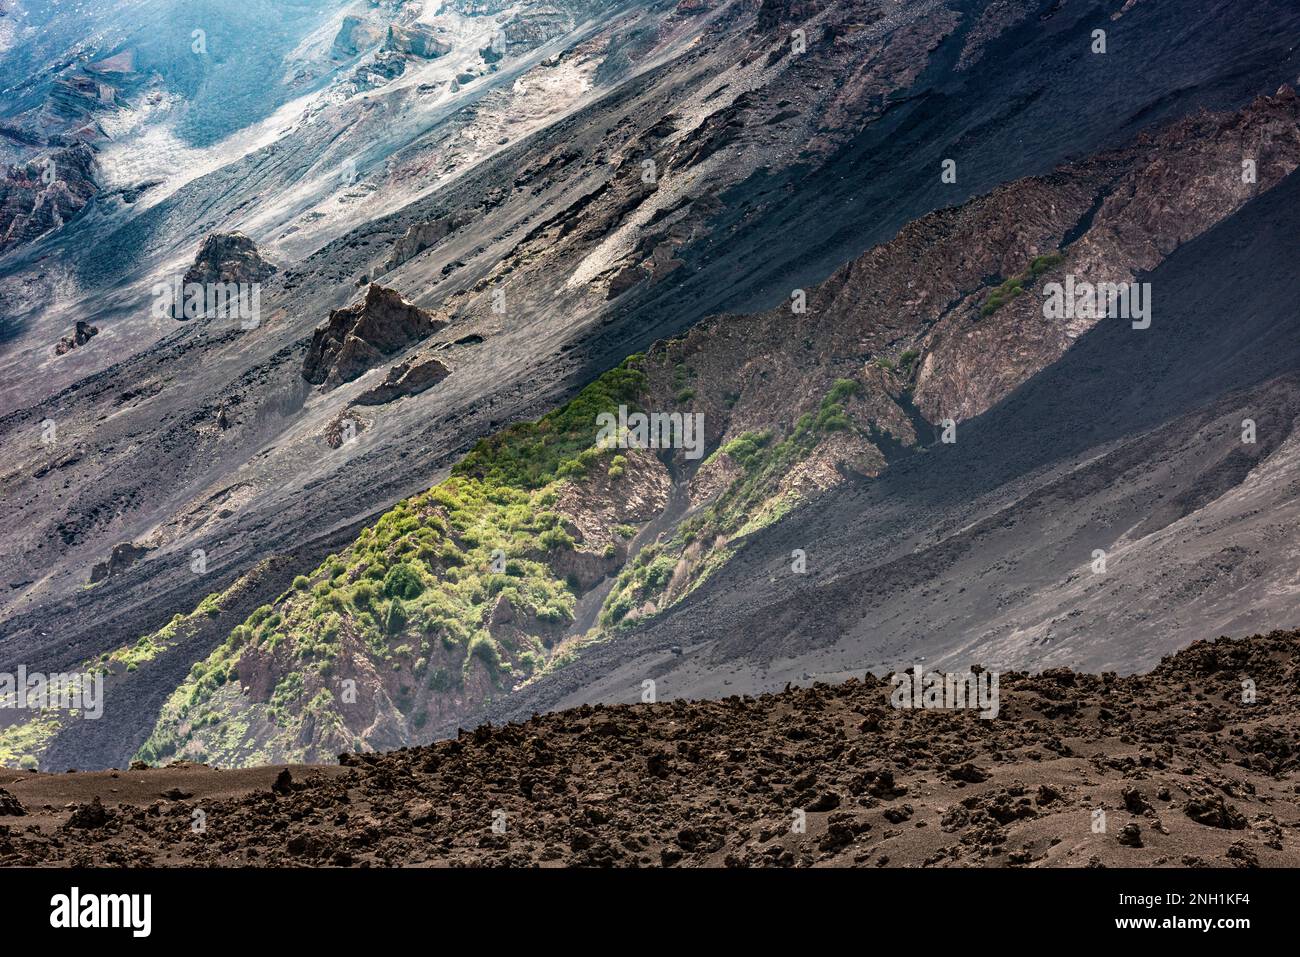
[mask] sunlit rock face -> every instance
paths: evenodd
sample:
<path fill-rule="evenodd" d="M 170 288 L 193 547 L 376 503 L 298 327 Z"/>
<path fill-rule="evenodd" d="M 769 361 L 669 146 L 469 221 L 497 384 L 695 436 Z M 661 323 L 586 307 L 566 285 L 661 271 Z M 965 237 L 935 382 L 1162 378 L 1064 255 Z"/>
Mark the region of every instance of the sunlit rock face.
<path fill-rule="evenodd" d="M 390 356 L 408 346 L 426 339 L 445 324 L 430 313 L 407 302 L 394 290 L 371 283 L 362 299 L 349 307 L 333 311 L 327 322 L 316 330 L 303 365 L 303 376 L 308 382 L 329 388 L 352 381 Z"/>

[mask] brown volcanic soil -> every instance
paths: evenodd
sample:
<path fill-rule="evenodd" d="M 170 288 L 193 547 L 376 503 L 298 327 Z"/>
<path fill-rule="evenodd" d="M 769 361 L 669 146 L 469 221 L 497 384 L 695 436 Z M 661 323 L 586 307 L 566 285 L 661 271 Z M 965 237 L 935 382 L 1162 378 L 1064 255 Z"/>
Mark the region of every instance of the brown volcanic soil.
<path fill-rule="evenodd" d="M 981 721 L 973 712 L 903 711 L 889 707 L 889 683 L 875 677 L 751 698 L 578 709 L 465 733 L 457 740 L 385 754 L 345 756 L 343 766 L 218 771 L 195 765 L 117 772 L 0 775 L 0 863 L 11 865 L 415 865 L 1138 866 L 1295 866 L 1300 863 L 1300 666 L 1300 631 L 1197 643 L 1144 675 L 1002 674 L 1000 717 Z M 1106 809 L 1107 833 L 1092 833 L 1092 808 Z M 807 833 L 791 833 L 794 809 L 806 811 Z M 1258 700 L 1242 704 L 1242 681 L 1253 680 Z M 206 814 L 206 833 L 192 831 L 196 808 Z M 505 834 L 493 833 L 494 812 L 505 812 Z M 27 813 L 12 816 L 15 798 Z"/>

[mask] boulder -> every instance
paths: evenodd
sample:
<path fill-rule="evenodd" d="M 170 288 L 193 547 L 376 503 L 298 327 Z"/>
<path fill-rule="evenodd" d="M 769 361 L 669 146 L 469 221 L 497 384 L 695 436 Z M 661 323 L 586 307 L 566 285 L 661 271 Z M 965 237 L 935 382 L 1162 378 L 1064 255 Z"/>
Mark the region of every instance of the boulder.
<path fill-rule="evenodd" d="M 435 357 L 407 359 L 390 369 L 383 382 L 361 394 L 356 400 L 357 404 L 370 406 L 384 404 L 399 398 L 416 395 L 430 388 L 448 377 L 450 370 Z"/>
<path fill-rule="evenodd" d="M 27 812 L 19 800 L 10 793 L 2 788 L 0 788 L 0 817 L 5 816 L 25 816 Z"/>
<path fill-rule="evenodd" d="M 60 341 L 55 347 L 55 354 L 61 356 L 74 349 L 83 346 L 98 333 L 98 328 L 84 321 L 78 320 L 72 334 L 62 337 Z"/>
<path fill-rule="evenodd" d="M 114 817 L 104 806 L 99 796 L 95 795 L 90 803 L 77 806 L 73 811 L 65 827 L 69 828 L 90 829 L 99 829 L 105 827 Z"/>
<path fill-rule="evenodd" d="M 264 281 L 276 272 L 276 267 L 263 258 L 253 240 L 239 232 L 211 233 L 201 245 L 193 265 L 185 274 L 182 284 L 237 283 L 251 284 Z"/>
<path fill-rule="evenodd" d="M 303 376 L 310 383 L 332 388 L 355 379 L 387 358 L 426 338 L 447 323 L 404 299 L 394 290 L 371 283 L 362 300 L 344 308 L 332 311 L 327 321 L 315 330 L 303 367 Z"/>
<path fill-rule="evenodd" d="M 382 26 L 370 23 L 355 15 L 347 15 L 343 20 L 332 46 L 332 54 L 335 58 L 344 59 L 354 56 L 365 50 L 378 45 L 385 36 L 385 32 Z"/>
<path fill-rule="evenodd" d="M 451 44 L 438 38 L 434 29 L 426 25 L 418 23 L 404 26 L 396 24 L 390 26 L 385 42 L 385 50 L 412 55 L 427 59 L 433 59 L 446 54 L 453 48 Z"/>
<path fill-rule="evenodd" d="M 107 561 L 98 563 L 93 567 L 90 578 L 90 583 L 94 584 L 119 573 L 133 565 L 142 557 L 152 550 L 145 546 L 136 546 L 133 542 L 120 543 L 114 547 L 110 557 Z"/>

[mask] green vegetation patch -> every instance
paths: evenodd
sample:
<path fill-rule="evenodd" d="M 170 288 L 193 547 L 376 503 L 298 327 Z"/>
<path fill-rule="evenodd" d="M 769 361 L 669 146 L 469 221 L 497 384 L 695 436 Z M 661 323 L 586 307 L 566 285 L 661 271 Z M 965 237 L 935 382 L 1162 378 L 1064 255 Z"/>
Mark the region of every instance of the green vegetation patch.
<path fill-rule="evenodd" d="M 1024 293 L 1024 285 L 1036 279 L 1044 273 L 1064 261 L 1064 256 L 1056 252 L 1034 257 L 1027 269 L 1019 275 L 1007 279 L 991 292 L 981 309 L 981 316 L 987 317 L 995 312 L 1008 302 Z"/>
<path fill-rule="evenodd" d="M 22 769 L 36 769 L 39 765 L 39 758 L 63 725 L 58 711 L 43 711 L 23 722 L 12 724 L 0 730 L 0 766 Z"/>
<path fill-rule="evenodd" d="M 257 608 L 206 661 L 197 663 L 168 701 L 162 718 L 140 754 L 144 760 L 159 760 L 185 746 L 195 733 L 216 723 L 224 712 L 214 702 L 247 652 L 274 658 L 280 678 L 266 715 L 290 737 L 309 709 L 316 722 L 340 719 L 331 698 L 316 691 L 326 686 L 347 637 L 386 670 L 426 672 L 431 651 L 458 655 L 463 667 L 454 672 L 442 667 L 422 681 L 449 690 L 459 686 L 475 662 L 483 662 L 492 678 L 503 683 L 534 672 L 545 658 L 540 641 L 504 648 L 486 629 L 493 609 L 504 596 L 516 617 L 559 627 L 572 621 L 577 595 L 550 567 L 555 554 L 575 547 L 575 540 L 554 508 L 563 478 L 599 466 L 620 476 L 627 460 L 613 450 L 596 448 L 598 414 L 634 405 L 645 380 L 636 355 L 583 390 L 574 400 L 536 422 L 514 426 L 478 444 L 444 482 L 393 507 L 365 530 L 347 550 L 326 559 L 313 573 L 300 577 L 276 603 Z"/>
<path fill-rule="evenodd" d="M 699 540 L 707 553 L 703 562 L 693 571 L 688 591 L 726 562 L 726 549 L 720 557 L 714 545 L 718 538 L 754 530 L 782 515 L 794 504 L 787 495 L 778 494 L 779 485 L 794 466 L 812 452 L 830 433 L 853 429 L 843 404 L 860 391 L 861 385 L 853 379 L 838 379 L 815 411 L 803 414 L 788 437 L 775 443 L 770 432 L 746 432 L 725 444 L 722 449 L 745 470 L 718 498 L 683 522 L 667 542 L 648 545 L 620 572 L 600 613 L 600 624 L 608 629 L 626 623 L 629 612 L 662 595 L 689 546 Z"/>
<path fill-rule="evenodd" d="M 616 411 L 619 405 L 634 406 L 646 384 L 646 375 L 640 368 L 641 356 L 636 355 L 588 386 L 566 405 L 535 422 L 518 424 L 479 442 L 453 470 L 453 475 L 481 480 L 491 486 L 524 490 L 541 488 L 563 475 L 584 472 L 591 459 L 581 461 L 581 454 L 593 448 L 596 418 L 600 413 Z"/>

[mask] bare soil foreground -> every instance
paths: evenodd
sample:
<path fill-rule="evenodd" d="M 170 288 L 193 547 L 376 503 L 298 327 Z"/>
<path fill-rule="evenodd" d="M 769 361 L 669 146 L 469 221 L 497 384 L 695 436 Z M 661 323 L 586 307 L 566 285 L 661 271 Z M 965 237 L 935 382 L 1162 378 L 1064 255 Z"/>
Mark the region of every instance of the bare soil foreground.
<path fill-rule="evenodd" d="M 1300 862 L 1300 746 L 1300 631 L 1196 643 L 1143 675 L 1001 674 L 999 716 L 983 721 L 976 712 L 892 708 L 890 682 L 875 678 L 719 701 L 577 708 L 502 727 L 484 726 L 455 740 L 383 754 L 343 755 L 340 765 L 221 771 L 195 765 L 60 775 L 8 772 L 0 776 L 0 861 L 3 865 L 346 866 L 663 866 L 1297 866 Z"/>

